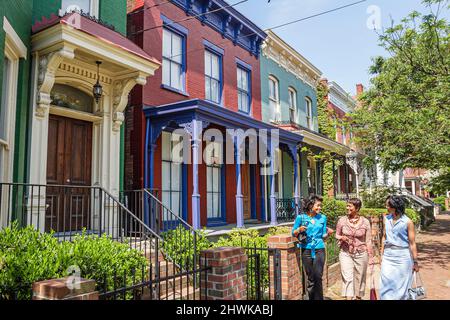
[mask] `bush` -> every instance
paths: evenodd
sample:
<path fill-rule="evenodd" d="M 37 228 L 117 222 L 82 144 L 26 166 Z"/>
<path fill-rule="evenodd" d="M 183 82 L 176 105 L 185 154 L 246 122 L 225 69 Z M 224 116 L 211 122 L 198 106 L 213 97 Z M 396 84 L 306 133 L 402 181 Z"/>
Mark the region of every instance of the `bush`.
<path fill-rule="evenodd" d="M 386 199 L 389 195 L 397 193 L 395 189 L 393 188 L 381 187 L 374 187 L 370 193 L 368 189 L 362 191 L 361 194 L 361 200 L 365 208 L 383 208 L 385 207 Z"/>
<path fill-rule="evenodd" d="M 334 228 L 335 227 L 340 216 L 342 216 L 346 214 L 346 202 L 344 201 L 337 200 L 331 197 L 324 197 L 324 200 L 322 204 L 322 212 L 326 215 L 327 219 L 327 225 L 332 228 Z"/>
<path fill-rule="evenodd" d="M 98 290 L 103 289 L 107 281 L 107 290 L 123 285 L 124 277 L 127 277 L 127 284 L 131 284 L 133 277 L 138 281 L 141 275 L 141 269 L 146 267 L 147 261 L 140 251 L 129 248 L 127 244 L 115 242 L 105 235 L 101 237 L 83 234 L 75 237 L 74 242 L 60 242 L 51 234 L 39 232 L 31 226 L 24 228 L 19 228 L 16 223 L 10 227 L 0 230 L 0 299 L 32 299 L 31 287 L 34 282 L 68 276 L 70 271 L 69 267 L 73 266 L 79 269 L 81 278 L 92 279 L 96 281 Z M 116 275 L 116 284 L 113 280 Z"/>
<path fill-rule="evenodd" d="M 162 233 L 163 242 L 162 243 L 162 248 L 169 258 L 179 266 L 192 268 L 194 265 L 193 261 L 194 251 L 194 234 L 189 230 L 180 225 L 176 229 L 167 231 Z M 196 243 L 196 253 L 198 258 L 200 256 L 200 252 L 211 247 L 210 241 L 206 238 L 204 229 L 197 232 Z"/>
<path fill-rule="evenodd" d="M 444 196 L 440 196 L 433 199 L 433 201 L 434 203 L 440 205 L 445 211 L 445 201 L 446 197 Z"/>

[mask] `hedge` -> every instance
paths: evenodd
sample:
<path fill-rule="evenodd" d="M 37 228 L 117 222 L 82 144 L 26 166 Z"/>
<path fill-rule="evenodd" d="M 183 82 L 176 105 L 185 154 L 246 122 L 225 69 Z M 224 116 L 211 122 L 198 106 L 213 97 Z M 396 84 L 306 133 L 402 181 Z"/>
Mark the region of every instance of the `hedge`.
<path fill-rule="evenodd" d="M 32 296 L 31 288 L 33 283 L 39 281 L 64 277 L 72 274 L 73 270 L 80 270 L 79 277 L 96 280 L 98 290 L 103 290 L 107 281 L 107 289 L 111 290 L 115 284 L 118 288 L 123 285 L 124 277 L 126 277 L 127 284 L 131 284 L 133 277 L 138 281 L 141 276 L 141 269 L 148 267 L 148 262 L 141 252 L 134 249 L 130 249 L 128 244 L 116 242 L 106 235 L 100 236 L 82 234 L 76 236 L 73 242 L 60 242 L 50 233 L 41 233 L 30 226 L 23 228 L 19 228 L 16 223 L 0 231 L 0 300 L 29 300 Z M 113 278 L 117 279 L 114 285 Z"/>

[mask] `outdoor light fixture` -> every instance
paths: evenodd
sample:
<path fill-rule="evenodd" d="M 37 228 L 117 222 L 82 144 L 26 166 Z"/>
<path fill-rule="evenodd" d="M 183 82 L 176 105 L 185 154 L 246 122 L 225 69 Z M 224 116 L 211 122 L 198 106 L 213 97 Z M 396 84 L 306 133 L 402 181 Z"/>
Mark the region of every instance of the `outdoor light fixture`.
<path fill-rule="evenodd" d="M 100 99 L 102 96 L 103 92 L 103 88 L 99 80 L 100 74 L 99 76 L 99 71 L 100 65 L 103 63 L 100 61 L 96 61 L 97 67 L 97 83 L 94 85 L 93 90 L 93 94 L 97 104 L 98 104 Z"/>

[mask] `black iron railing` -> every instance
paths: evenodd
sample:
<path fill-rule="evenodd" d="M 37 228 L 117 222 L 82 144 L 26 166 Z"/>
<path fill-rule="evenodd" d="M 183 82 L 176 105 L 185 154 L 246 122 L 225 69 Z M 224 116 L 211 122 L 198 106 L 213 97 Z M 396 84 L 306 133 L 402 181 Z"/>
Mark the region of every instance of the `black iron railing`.
<path fill-rule="evenodd" d="M 151 264 L 135 272 L 131 278 L 122 277 L 115 272 L 110 282 L 104 281 L 99 289 L 99 299 L 102 300 L 207 300 L 207 292 L 206 288 L 207 274 L 211 271 L 211 267 L 206 266 L 207 259 L 203 259 L 204 263 L 196 268 L 188 268 L 184 270 L 180 270 L 175 264 L 165 261 L 158 261 L 158 269 Z"/>
<path fill-rule="evenodd" d="M 179 214 L 175 213 L 163 204 L 158 198 L 157 191 L 146 189 L 140 190 L 122 191 L 120 198 L 122 203 L 144 221 L 156 234 L 160 235 L 163 240 L 162 247 L 165 257 L 182 270 L 187 270 L 190 268 L 197 268 L 199 261 L 198 257 L 200 250 L 198 243 L 203 240 L 203 235 L 186 222 Z"/>
<path fill-rule="evenodd" d="M 276 202 L 276 209 L 277 221 L 280 222 L 291 222 L 295 220 L 296 214 L 296 207 L 295 200 L 293 199 L 277 199 Z"/>
<path fill-rule="evenodd" d="M 8 226 L 15 221 L 21 226 L 31 225 L 41 232 L 52 232 L 60 241 L 72 241 L 76 235 L 84 233 L 98 236 L 107 235 L 113 240 L 128 243 L 130 247 L 142 251 L 148 259 L 155 258 L 154 264 L 158 263 L 158 254 L 161 237 L 149 228 L 146 224 L 115 197 L 101 187 L 61 185 L 46 185 L 15 183 L 0 183 L 0 207 L 1 227 Z"/>

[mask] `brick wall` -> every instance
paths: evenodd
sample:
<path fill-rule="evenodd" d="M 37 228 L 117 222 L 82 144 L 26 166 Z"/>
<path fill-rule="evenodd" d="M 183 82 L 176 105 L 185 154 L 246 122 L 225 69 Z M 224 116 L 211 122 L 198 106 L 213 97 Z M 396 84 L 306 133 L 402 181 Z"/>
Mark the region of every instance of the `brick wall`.
<path fill-rule="evenodd" d="M 189 30 L 186 43 L 187 52 L 186 63 L 187 72 L 186 77 L 186 90 L 189 96 L 183 95 L 170 91 L 161 88 L 162 78 L 162 68 L 156 71 L 155 76 L 149 78 L 147 84 L 143 87 L 138 86 L 131 92 L 131 104 L 138 107 L 133 109 L 134 117 L 134 122 L 131 127 L 127 128 L 126 136 L 130 141 L 130 149 L 135 152 L 134 156 L 126 158 L 126 167 L 135 170 L 132 174 L 138 181 L 143 182 L 143 157 L 139 156 L 144 150 L 145 133 L 141 124 L 145 122 L 141 107 L 143 105 L 156 106 L 194 98 L 205 99 L 204 72 L 204 47 L 203 40 L 205 39 L 224 50 L 224 54 L 222 62 L 223 76 L 223 106 L 234 111 L 238 111 L 237 94 L 237 72 L 236 57 L 248 64 L 252 67 L 251 79 L 252 101 L 252 116 L 261 120 L 260 61 L 246 50 L 239 46 L 235 45 L 227 39 L 223 39 L 221 35 L 211 28 L 202 24 L 196 18 L 178 23 Z M 136 31 L 162 25 L 161 14 L 174 21 L 187 19 L 185 12 L 173 4 L 167 4 L 128 16 L 128 33 L 130 38 L 152 56 L 161 61 L 162 57 L 162 27 L 139 34 L 131 35 Z M 149 7 L 155 5 L 155 0 L 147 0 L 144 6 Z M 133 7 L 133 1 L 127 5 L 129 9 Z M 134 3 L 134 9 L 142 4 Z"/>

